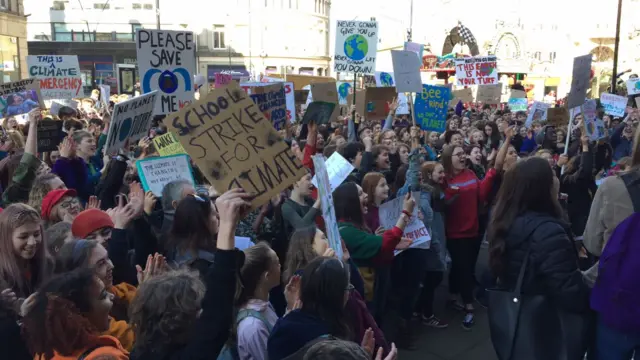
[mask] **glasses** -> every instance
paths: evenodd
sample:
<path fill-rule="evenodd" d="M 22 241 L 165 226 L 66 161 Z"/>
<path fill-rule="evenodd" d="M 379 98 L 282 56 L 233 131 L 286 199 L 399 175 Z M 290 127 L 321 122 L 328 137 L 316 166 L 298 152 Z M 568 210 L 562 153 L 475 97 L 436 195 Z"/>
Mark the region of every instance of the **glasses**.
<path fill-rule="evenodd" d="M 64 209 L 68 209 L 72 206 L 77 206 L 80 204 L 78 200 L 74 198 L 75 199 L 73 199 L 66 201 L 60 203 L 60 206 Z"/>
<path fill-rule="evenodd" d="M 451 155 L 454 157 L 462 158 L 466 157 L 466 154 L 463 152 L 455 154 Z"/>

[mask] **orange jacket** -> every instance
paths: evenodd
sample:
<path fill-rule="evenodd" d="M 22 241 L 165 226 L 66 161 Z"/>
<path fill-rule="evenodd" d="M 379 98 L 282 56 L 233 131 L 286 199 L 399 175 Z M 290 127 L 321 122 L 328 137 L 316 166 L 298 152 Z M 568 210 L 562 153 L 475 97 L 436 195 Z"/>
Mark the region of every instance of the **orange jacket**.
<path fill-rule="evenodd" d="M 109 329 L 102 334 L 117 338 L 124 349 L 130 352 L 133 347 L 135 340 L 134 332 L 130 326 L 126 321 L 118 321 L 112 317 L 109 317 Z M 126 283 L 122 283 L 110 288 L 109 291 L 121 300 L 127 304 L 129 304 L 134 297 L 137 291 L 136 287 Z"/>
<path fill-rule="evenodd" d="M 54 355 L 52 360 L 76 360 L 88 350 L 94 348 L 96 349 L 92 351 L 85 357 L 85 360 L 89 360 L 102 359 L 106 358 L 116 360 L 129 360 L 129 352 L 125 350 L 117 339 L 111 336 L 101 335 L 97 342 L 75 352 L 70 356 L 64 356 L 54 351 Z M 34 360 L 42 360 L 45 358 L 40 355 L 35 355 Z"/>

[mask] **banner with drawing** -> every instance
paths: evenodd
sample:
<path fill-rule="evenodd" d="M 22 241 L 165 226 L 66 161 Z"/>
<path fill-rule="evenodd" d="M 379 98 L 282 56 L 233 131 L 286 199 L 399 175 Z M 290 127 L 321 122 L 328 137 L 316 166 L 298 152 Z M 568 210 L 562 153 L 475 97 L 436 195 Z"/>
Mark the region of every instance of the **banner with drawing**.
<path fill-rule="evenodd" d="M 431 238 L 429 233 L 423 222 L 419 218 L 418 213 L 419 211 L 418 206 L 416 206 L 409 222 L 405 228 L 403 236 L 413 240 L 411 247 L 429 248 Z M 379 206 L 379 216 L 380 224 L 384 229 L 388 230 L 394 227 L 402 213 L 403 207 L 404 197 L 398 197 Z M 417 192 L 411 194 L 414 198 L 419 200 L 420 194 Z M 401 251 L 395 251 L 396 255 Z M 429 243 L 429 245 L 425 245 L 425 243 Z"/>
<path fill-rule="evenodd" d="M 334 203 L 332 194 L 333 190 L 330 181 L 323 155 L 316 155 L 312 157 L 316 174 L 315 178 L 317 181 L 318 195 L 321 200 L 322 214 L 326 229 L 326 233 L 330 246 L 335 252 L 337 258 L 342 259 L 343 255 L 342 242 L 335 213 Z"/>
<path fill-rule="evenodd" d="M 602 93 L 600 97 L 600 101 L 605 110 L 605 114 L 608 114 L 617 117 L 622 117 L 624 116 L 627 104 L 627 97 L 620 96 L 607 93 Z"/>
<path fill-rule="evenodd" d="M 0 118 L 25 114 L 35 108 L 39 107 L 42 109 L 46 109 L 40 91 L 39 82 L 34 78 L 27 79 L 8 83 L 0 84 Z"/>
<path fill-rule="evenodd" d="M 485 85 L 498 84 L 497 56 L 477 56 L 473 57 L 459 58 L 455 59 L 456 77 L 456 85 L 460 86 L 481 85 Z"/>
<path fill-rule="evenodd" d="M 334 72 L 365 74 L 375 74 L 376 62 L 378 38 L 378 23 L 375 21 L 337 21 L 334 60 Z"/>

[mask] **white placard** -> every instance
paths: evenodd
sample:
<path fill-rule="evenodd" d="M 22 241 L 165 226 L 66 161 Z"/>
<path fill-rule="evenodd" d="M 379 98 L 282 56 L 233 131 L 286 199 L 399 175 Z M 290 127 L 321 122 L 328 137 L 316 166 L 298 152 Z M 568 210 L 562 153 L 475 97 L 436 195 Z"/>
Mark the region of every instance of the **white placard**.
<path fill-rule="evenodd" d="M 550 105 L 542 102 L 535 101 L 530 108 L 528 116 L 525 125 L 529 129 L 531 126 L 533 121 L 539 121 L 544 122 L 547 118 L 547 111 Z"/>
<path fill-rule="evenodd" d="M 376 71 L 374 76 L 376 84 L 376 87 L 391 87 L 396 85 L 395 80 L 394 73 L 392 72 Z"/>
<path fill-rule="evenodd" d="M 418 218 L 418 207 L 417 204 L 410 220 L 404 230 L 403 236 L 412 239 L 413 241 L 411 248 L 419 247 L 422 248 L 429 248 L 424 244 L 429 242 L 430 245 L 431 238 L 429 233 L 423 222 Z M 403 196 L 382 204 L 379 208 L 379 213 L 380 225 L 387 230 L 392 229 L 396 224 L 402 212 L 403 208 L 404 196 Z M 417 202 L 419 200 L 419 193 L 412 193 Z M 399 252 L 401 251 L 396 251 L 396 256 Z"/>
<path fill-rule="evenodd" d="M 633 95 L 640 94 L 640 78 L 636 78 L 632 79 L 628 79 L 626 82 L 627 90 L 628 95 Z"/>
<path fill-rule="evenodd" d="M 159 91 L 153 91 L 153 92 L 139 96 L 123 102 L 117 103 L 114 108 L 105 149 L 107 154 L 111 154 L 120 149 L 128 151 L 127 146 L 134 143 L 146 136 L 152 124 L 155 104 L 159 101 Z"/>
<path fill-rule="evenodd" d="M 29 68 L 29 76 L 38 79 L 40 83 L 40 91 L 44 100 L 70 100 L 74 98 L 83 98 L 84 94 L 78 59 L 77 55 L 32 55 L 27 57 L 27 64 Z"/>
<path fill-rule="evenodd" d="M 252 240 L 248 237 L 243 237 L 235 236 L 235 248 L 236 248 L 242 251 L 255 245 Z"/>
<path fill-rule="evenodd" d="M 67 106 L 72 108 L 76 111 L 79 105 L 80 104 L 76 101 L 72 100 L 63 101 L 65 100 L 60 100 L 60 102 L 56 101 L 52 101 L 50 106 L 49 113 L 53 115 L 58 116 L 60 108 L 64 107 L 62 106 Z"/>
<path fill-rule="evenodd" d="M 334 71 L 343 73 L 374 74 L 376 67 L 377 48 L 378 38 L 378 23 L 375 21 L 344 21 L 338 20 L 336 30 L 336 41 L 334 59 Z"/>
<path fill-rule="evenodd" d="M 100 92 L 101 100 L 103 103 L 105 108 L 108 109 L 109 105 L 110 93 L 110 86 L 102 84 L 102 85 L 98 86 L 100 87 Z"/>
<path fill-rule="evenodd" d="M 602 104 L 605 110 L 605 114 L 608 114 L 617 117 L 622 117 L 624 116 L 628 101 L 627 97 L 620 96 L 607 93 L 603 93 L 600 97 L 601 104 Z"/>
<path fill-rule="evenodd" d="M 421 61 L 416 53 L 411 51 L 406 51 L 392 50 L 391 53 L 395 79 L 395 86 L 398 92 L 405 92 L 418 93 L 422 91 L 422 85 L 420 73 Z"/>
<path fill-rule="evenodd" d="M 322 214 L 324 220 L 327 238 L 328 238 L 330 247 L 334 250 L 338 259 L 342 259 L 343 257 L 341 238 L 336 218 L 331 186 L 329 182 L 329 177 L 323 155 L 316 155 L 312 157 L 318 183 L 318 196 L 321 200 Z"/>
<path fill-rule="evenodd" d="M 325 164 L 327 171 L 329 179 L 331 189 L 332 193 L 337 187 L 341 185 L 344 181 L 353 171 L 356 168 L 350 163 L 342 156 L 336 151 L 326 160 Z M 312 183 L 316 188 L 318 187 L 317 178 L 316 174 L 312 179 Z"/>
<path fill-rule="evenodd" d="M 141 90 L 145 94 L 155 90 L 159 92 L 159 98 L 155 105 L 154 115 L 167 114 L 178 111 L 194 101 L 194 95 L 195 53 L 194 34 L 189 31 L 176 31 L 160 30 L 138 29 L 136 33 L 136 44 Z"/>
<path fill-rule="evenodd" d="M 456 77 L 456 86 L 486 85 L 498 84 L 497 56 L 477 56 L 473 57 L 459 58 L 455 59 Z"/>
<path fill-rule="evenodd" d="M 141 182 L 145 191 L 152 191 L 155 196 L 162 197 L 162 191 L 166 184 L 176 180 L 188 180 L 195 186 L 188 155 L 175 155 L 164 157 L 155 157 L 137 161 L 136 165 Z"/>
<path fill-rule="evenodd" d="M 398 93 L 398 98 L 397 96 L 398 102 L 398 107 L 396 110 L 396 115 L 407 115 L 410 113 L 409 109 L 409 105 L 407 96 L 403 93 Z"/>
<path fill-rule="evenodd" d="M 353 92 L 353 88 L 352 83 L 348 82 L 337 81 L 336 84 L 338 96 L 338 103 L 341 105 L 348 105 L 347 102 L 348 95 L 352 94 Z"/>

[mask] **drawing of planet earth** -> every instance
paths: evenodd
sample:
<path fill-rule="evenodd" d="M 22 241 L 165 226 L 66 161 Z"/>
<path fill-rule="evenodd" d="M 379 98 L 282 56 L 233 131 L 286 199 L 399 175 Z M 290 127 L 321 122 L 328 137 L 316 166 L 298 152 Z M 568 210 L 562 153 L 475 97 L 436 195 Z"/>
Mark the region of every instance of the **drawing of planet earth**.
<path fill-rule="evenodd" d="M 495 69 L 494 67 L 487 63 L 483 63 L 480 67 L 480 72 L 482 76 L 488 76 L 492 74 Z"/>
<path fill-rule="evenodd" d="M 395 85 L 392 77 L 391 74 L 385 72 L 381 72 L 380 75 L 380 81 L 382 86 L 385 87 L 390 87 Z"/>
<path fill-rule="evenodd" d="M 342 83 L 341 83 L 338 88 L 339 97 L 342 98 L 347 98 L 348 94 L 349 96 L 349 91 L 351 87 L 351 84 L 346 82 Z"/>
<path fill-rule="evenodd" d="M 367 39 L 363 36 L 359 34 L 355 34 L 350 36 L 345 40 L 344 45 L 344 51 L 347 57 L 352 60 L 357 61 L 363 60 L 368 52 L 368 44 Z"/>

